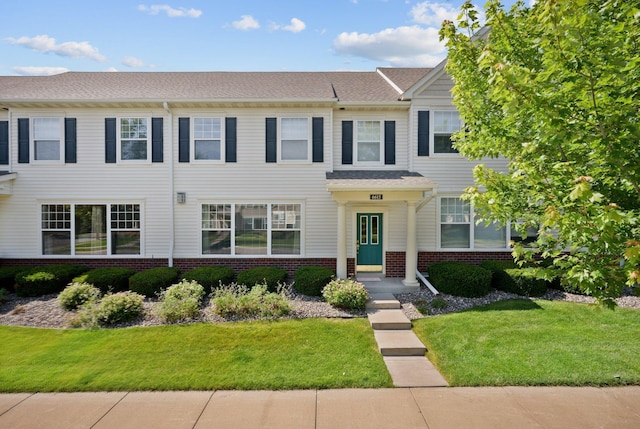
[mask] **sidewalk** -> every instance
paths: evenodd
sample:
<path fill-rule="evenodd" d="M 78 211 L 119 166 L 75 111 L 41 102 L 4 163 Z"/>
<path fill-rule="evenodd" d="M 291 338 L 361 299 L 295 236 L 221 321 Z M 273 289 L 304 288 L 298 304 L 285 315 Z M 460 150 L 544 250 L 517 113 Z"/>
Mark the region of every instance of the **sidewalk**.
<path fill-rule="evenodd" d="M 537 428 L 595 428 L 640 429 L 640 386 L 611 388 L 532 387 L 444 388 L 359 389 L 280 391 L 130 392 L 35 394 L 0 394 L 0 429 L 45 428 L 49 429 L 98 428 L 235 428 L 323 429 L 350 428 L 427 428 L 431 429 L 450 428 L 516 428 L 520 429 Z"/>

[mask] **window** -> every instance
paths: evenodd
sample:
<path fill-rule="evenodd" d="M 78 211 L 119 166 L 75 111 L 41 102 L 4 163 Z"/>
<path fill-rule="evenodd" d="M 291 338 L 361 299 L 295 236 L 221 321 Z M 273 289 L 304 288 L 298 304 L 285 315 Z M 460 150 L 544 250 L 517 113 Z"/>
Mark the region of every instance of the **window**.
<path fill-rule="evenodd" d="M 69 255 L 84 256 L 107 255 L 139 255 L 141 246 L 140 209 L 140 204 L 74 204 L 70 205 L 46 204 L 42 206 L 42 249 L 44 255 Z"/>
<path fill-rule="evenodd" d="M 310 146 L 309 127 L 309 122 L 308 118 L 281 118 L 280 152 L 279 150 L 281 160 L 286 161 L 307 161 L 309 158 Z"/>
<path fill-rule="evenodd" d="M 201 211 L 202 241 L 202 254 L 235 255 L 301 255 L 301 204 L 204 204 Z"/>
<path fill-rule="evenodd" d="M 433 153 L 447 154 L 448 153 L 458 153 L 458 150 L 453 147 L 451 139 L 452 134 L 460 130 L 461 126 L 459 115 L 457 111 L 435 111 L 433 114 L 433 149 L 434 147 Z"/>
<path fill-rule="evenodd" d="M 119 152 L 120 160 L 141 160 L 145 161 L 148 159 L 149 147 L 148 118 L 120 118 L 120 131 L 119 136 L 120 148 Z"/>
<path fill-rule="evenodd" d="M 221 118 L 215 117 L 201 117 L 193 119 L 193 149 L 192 151 L 194 160 L 211 160 L 220 161 L 222 158 L 222 152 L 223 148 L 222 141 L 222 122 Z"/>
<path fill-rule="evenodd" d="M 62 145 L 63 140 L 62 135 L 62 122 L 60 118 L 33 118 L 33 159 L 36 161 L 60 161 L 63 150 Z"/>
<path fill-rule="evenodd" d="M 441 197 L 440 202 L 440 248 L 463 249 L 502 249 L 507 247 L 507 232 L 505 227 L 496 223 L 485 225 L 484 223 L 476 224 L 471 205 L 467 202 L 455 197 Z"/>
<path fill-rule="evenodd" d="M 381 153 L 381 136 L 382 134 L 380 121 L 357 121 L 356 138 L 356 161 L 359 163 L 380 163 L 382 158 Z"/>

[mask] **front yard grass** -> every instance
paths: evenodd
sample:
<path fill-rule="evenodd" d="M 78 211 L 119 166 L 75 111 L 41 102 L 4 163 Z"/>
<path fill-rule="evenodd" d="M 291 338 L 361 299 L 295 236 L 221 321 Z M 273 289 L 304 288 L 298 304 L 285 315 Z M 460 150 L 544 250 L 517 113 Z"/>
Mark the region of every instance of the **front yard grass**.
<path fill-rule="evenodd" d="M 163 390 L 261 389 L 361 388 L 391 387 L 391 380 L 376 345 L 369 323 L 366 319 L 305 319 L 299 320 L 180 325 L 140 328 L 89 330 L 58 330 L 0 326 L 0 391 L 8 392 Z"/>
<path fill-rule="evenodd" d="M 640 384 L 640 311 L 618 308 L 613 311 L 590 305 L 553 301 L 510 300 L 496 303 L 462 312 L 414 321 L 414 330 L 429 350 L 427 355 L 451 384 L 457 386 L 544 385 L 589 385 L 602 386 L 632 384 Z"/>

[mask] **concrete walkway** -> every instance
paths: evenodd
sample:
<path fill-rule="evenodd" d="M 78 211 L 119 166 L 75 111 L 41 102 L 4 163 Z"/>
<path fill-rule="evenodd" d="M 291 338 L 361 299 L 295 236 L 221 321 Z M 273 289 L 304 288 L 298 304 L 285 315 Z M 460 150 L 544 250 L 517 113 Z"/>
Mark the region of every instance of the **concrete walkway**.
<path fill-rule="evenodd" d="M 532 429 L 549 428 L 578 429 L 601 428 L 624 429 L 640 429 L 640 386 L 613 388 L 527 387 L 354 389 L 330 390 L 271 391 L 137 392 L 5 394 L 0 395 L 0 429 L 45 428 L 49 429 L 100 428 L 126 429 L 131 428 L 235 428 L 326 429 L 349 428 L 409 428 L 432 429 L 457 428 L 494 429 L 505 428 Z"/>

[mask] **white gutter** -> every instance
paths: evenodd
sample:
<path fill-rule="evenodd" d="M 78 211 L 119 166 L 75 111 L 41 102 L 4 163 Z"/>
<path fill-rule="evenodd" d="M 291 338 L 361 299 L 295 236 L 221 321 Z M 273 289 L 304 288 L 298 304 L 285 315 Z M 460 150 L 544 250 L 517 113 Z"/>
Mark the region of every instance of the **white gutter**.
<path fill-rule="evenodd" d="M 173 143 L 173 115 L 172 111 L 169 107 L 167 102 L 163 102 L 163 107 L 167 112 L 169 116 L 168 118 L 169 124 L 169 136 L 168 140 L 169 146 L 169 160 L 168 160 L 170 167 L 169 178 L 170 182 L 169 189 L 170 216 L 169 223 L 170 236 L 168 258 L 168 266 L 172 268 L 174 264 L 173 257 L 174 259 L 175 236 L 175 224 L 174 185 L 174 180 Z"/>
<path fill-rule="evenodd" d="M 8 171 L 12 172 L 12 111 L 10 107 L 7 108 L 8 114 Z"/>
<path fill-rule="evenodd" d="M 419 270 L 416 270 L 416 275 L 420 281 L 422 281 L 429 289 L 434 295 L 438 295 L 440 293 L 435 288 L 426 278 Z"/>

